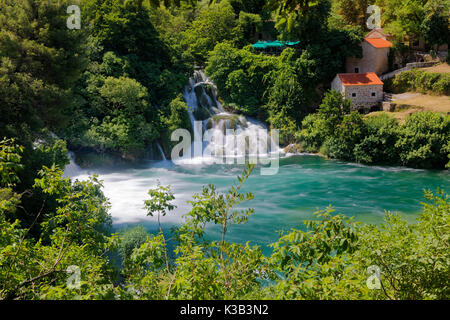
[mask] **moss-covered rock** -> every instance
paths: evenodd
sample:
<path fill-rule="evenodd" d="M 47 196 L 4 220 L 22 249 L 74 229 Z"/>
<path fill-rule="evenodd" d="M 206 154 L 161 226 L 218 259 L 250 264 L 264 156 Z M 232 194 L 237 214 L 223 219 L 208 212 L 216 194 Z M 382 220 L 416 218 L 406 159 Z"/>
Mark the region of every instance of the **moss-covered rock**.
<path fill-rule="evenodd" d="M 286 153 L 295 154 L 302 153 L 303 151 L 303 149 L 301 145 L 299 144 L 291 144 L 284 148 L 284 152 Z"/>

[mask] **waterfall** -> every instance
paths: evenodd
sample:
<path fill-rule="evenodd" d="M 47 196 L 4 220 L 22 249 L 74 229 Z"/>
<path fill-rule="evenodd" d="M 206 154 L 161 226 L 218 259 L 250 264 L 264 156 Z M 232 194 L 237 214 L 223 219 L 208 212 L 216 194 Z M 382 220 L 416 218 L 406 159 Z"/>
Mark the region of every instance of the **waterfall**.
<path fill-rule="evenodd" d="M 160 152 L 161 156 L 163 161 L 166 161 L 167 160 L 164 153 L 162 148 L 159 142 L 156 142 L 157 147 Z"/>
<path fill-rule="evenodd" d="M 183 93 L 188 109 L 189 116 L 195 137 L 202 139 L 202 132 L 209 130 L 209 137 L 208 141 L 194 141 L 191 147 L 191 154 L 196 158 L 200 157 L 205 160 L 205 150 L 207 150 L 206 154 L 210 154 L 216 156 L 226 156 L 227 158 L 241 158 L 247 156 L 267 156 L 274 152 L 278 153 L 280 150 L 278 146 L 276 150 L 271 150 L 272 142 L 271 138 L 268 134 L 266 126 L 256 120 L 240 115 L 226 112 L 217 97 L 217 89 L 213 82 L 207 78 L 202 70 L 196 70 L 184 89 Z M 226 134 L 228 130 L 234 130 L 234 138 L 230 139 Z M 194 154 L 194 151 L 199 149 L 201 145 L 202 154 Z M 202 125 L 198 125 L 198 121 L 201 121 Z"/>
<path fill-rule="evenodd" d="M 82 169 L 75 163 L 75 156 L 73 152 L 69 151 L 68 154 L 68 158 L 70 159 L 70 163 L 65 167 L 64 172 L 64 177 L 68 177 L 77 176 L 81 174 L 82 173 Z"/>

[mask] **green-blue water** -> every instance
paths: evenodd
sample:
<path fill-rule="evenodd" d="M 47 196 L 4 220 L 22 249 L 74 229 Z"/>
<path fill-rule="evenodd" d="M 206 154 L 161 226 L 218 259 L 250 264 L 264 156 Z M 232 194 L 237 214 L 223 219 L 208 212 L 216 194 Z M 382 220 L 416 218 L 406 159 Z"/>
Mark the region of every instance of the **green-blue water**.
<path fill-rule="evenodd" d="M 255 213 L 246 224 L 230 227 L 227 239 L 231 241 L 243 242 L 250 241 L 263 246 L 276 240 L 278 230 L 302 227 L 302 220 L 313 218 L 313 212 L 331 205 L 340 213 L 355 217 L 357 221 L 377 223 L 382 221 L 385 210 L 396 211 L 406 216 L 409 221 L 413 221 L 422 208 L 420 202 L 424 201 L 423 190 L 441 188 L 448 191 L 450 187 L 450 175 L 448 171 L 435 171 L 419 170 L 397 167 L 374 167 L 328 160 L 315 156 L 304 155 L 281 159 L 278 174 L 273 176 L 262 176 L 257 168 L 245 184 L 244 190 L 255 193 L 255 199 L 245 204 L 255 209 Z M 182 215 L 190 209 L 190 205 L 186 203 L 194 193 L 200 193 L 203 186 L 211 183 L 224 191 L 234 182 L 242 170 L 243 166 L 216 165 L 206 166 L 198 165 L 176 166 L 169 161 L 151 162 L 132 167 L 101 168 L 88 170 L 77 170 L 71 175 L 76 178 L 84 178 L 89 173 L 98 173 L 104 182 L 104 192 L 112 203 L 111 213 L 117 228 L 139 223 L 147 226 L 149 230 L 156 229 L 156 220 L 146 216 L 143 207 L 143 200 L 147 198 L 148 189 L 155 187 L 158 179 L 164 185 L 170 185 L 177 199 L 175 204 L 179 207 L 162 219 L 166 227 L 178 224 L 182 219 Z M 218 238 L 218 229 L 211 227 L 208 231 L 209 237 Z"/>

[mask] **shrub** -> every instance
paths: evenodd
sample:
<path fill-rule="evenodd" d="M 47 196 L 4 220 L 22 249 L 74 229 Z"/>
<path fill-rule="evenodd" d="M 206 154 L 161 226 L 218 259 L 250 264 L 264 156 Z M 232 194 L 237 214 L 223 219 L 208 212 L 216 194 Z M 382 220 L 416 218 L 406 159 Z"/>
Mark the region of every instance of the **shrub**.
<path fill-rule="evenodd" d="M 399 126 L 398 121 L 394 118 L 386 114 L 382 114 L 378 116 L 368 117 L 365 122 L 367 133 L 361 142 L 355 148 L 355 157 L 358 162 L 370 164 L 381 163 L 385 163 L 394 164 L 399 162 L 398 151 L 395 146 L 398 138 Z"/>
<path fill-rule="evenodd" d="M 393 91 L 397 93 L 409 91 L 416 91 L 422 93 L 428 93 L 438 95 L 450 95 L 450 74 L 446 73 L 435 73 L 427 72 L 423 70 L 414 69 L 409 71 L 396 75 L 392 82 Z"/>
<path fill-rule="evenodd" d="M 400 130 L 399 138 L 396 144 L 396 148 L 399 148 L 400 158 L 403 165 L 415 167 L 434 168 L 444 168 L 448 161 L 448 149 L 447 145 L 450 138 L 450 116 L 443 116 L 439 114 L 431 112 L 418 112 L 411 115 L 407 118 L 405 123 Z"/>
<path fill-rule="evenodd" d="M 164 128 L 162 131 L 162 140 L 166 150 L 170 150 L 177 143 L 171 141 L 171 136 L 172 132 L 176 130 L 181 128 L 190 130 L 192 133 L 190 118 L 189 120 L 188 108 L 181 95 L 170 102 L 168 109 L 170 109 L 165 113 L 169 115 L 165 117 L 162 113 L 160 117 L 163 123 Z M 201 106 L 198 110 L 205 110 Z"/>
<path fill-rule="evenodd" d="M 356 111 L 352 111 L 349 115 L 344 116 L 343 120 L 338 126 L 334 134 L 327 139 L 322 147 L 321 152 L 330 157 L 350 161 L 355 161 L 354 148 L 358 145 L 365 135 L 366 129 L 362 116 Z"/>
<path fill-rule="evenodd" d="M 143 226 L 137 226 L 132 228 L 124 230 L 121 236 L 121 240 L 118 249 L 119 254 L 123 262 L 130 257 L 134 249 L 139 248 L 142 244 L 146 242 L 149 236 L 149 234 Z"/>
<path fill-rule="evenodd" d="M 300 132 L 299 139 L 303 148 L 304 148 L 306 152 L 318 152 L 326 138 L 325 128 L 326 124 L 324 119 L 322 119 L 317 113 L 306 116 L 302 123 L 302 131 Z"/>

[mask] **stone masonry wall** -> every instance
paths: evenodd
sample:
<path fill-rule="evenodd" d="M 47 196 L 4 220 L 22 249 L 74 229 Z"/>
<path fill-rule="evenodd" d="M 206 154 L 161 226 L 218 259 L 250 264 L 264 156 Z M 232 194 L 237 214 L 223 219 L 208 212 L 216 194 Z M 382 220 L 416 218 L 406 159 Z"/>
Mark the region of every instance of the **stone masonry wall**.
<path fill-rule="evenodd" d="M 376 51 L 376 59 L 375 70 L 374 72 L 378 75 L 380 75 L 386 73 L 389 69 L 388 57 L 389 57 L 390 48 L 377 48 Z"/>
<path fill-rule="evenodd" d="M 339 77 L 340 76 L 336 76 L 332 82 L 331 85 L 331 89 L 335 91 L 338 91 L 342 93 L 344 90 L 342 83 L 342 82 Z"/>
<path fill-rule="evenodd" d="M 352 109 L 354 110 L 362 108 L 367 111 L 372 107 L 375 106 L 383 100 L 383 85 L 363 85 L 361 86 L 345 86 L 343 93 L 344 97 L 352 101 Z M 351 96 L 355 92 L 356 97 Z M 375 93 L 375 96 L 372 96 L 372 93 Z"/>
<path fill-rule="evenodd" d="M 360 59 L 352 57 L 348 57 L 346 60 L 346 73 L 356 73 L 354 68 L 359 67 L 359 73 L 375 72 L 376 61 L 377 61 L 376 49 L 366 41 L 362 41 L 362 48 L 363 58 Z"/>
<path fill-rule="evenodd" d="M 355 68 L 359 67 L 359 73 L 375 72 L 378 76 L 388 71 L 389 66 L 388 61 L 389 48 L 375 48 L 367 42 L 365 40 L 362 44 L 363 58 L 359 59 L 352 57 L 348 57 L 346 60 L 346 73 L 355 73 Z"/>

